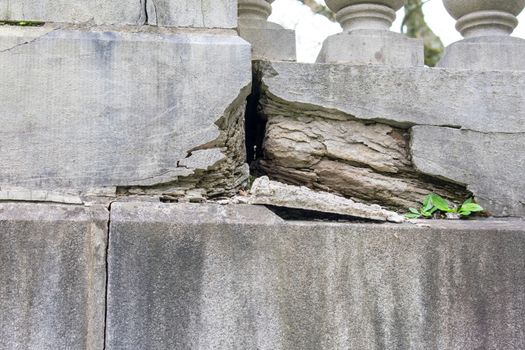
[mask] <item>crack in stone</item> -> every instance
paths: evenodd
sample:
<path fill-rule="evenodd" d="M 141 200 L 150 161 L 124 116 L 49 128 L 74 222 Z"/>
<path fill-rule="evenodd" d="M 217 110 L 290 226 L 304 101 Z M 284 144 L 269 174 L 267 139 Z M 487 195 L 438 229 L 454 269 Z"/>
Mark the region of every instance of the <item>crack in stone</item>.
<path fill-rule="evenodd" d="M 23 42 L 15 45 L 11 47 L 6 49 L 0 50 L 0 53 L 3 53 L 11 51 L 19 47 L 34 43 L 37 41 L 42 39 L 56 31 L 62 29 L 62 27 L 58 27 L 44 34 L 32 39 L 28 41 Z"/>

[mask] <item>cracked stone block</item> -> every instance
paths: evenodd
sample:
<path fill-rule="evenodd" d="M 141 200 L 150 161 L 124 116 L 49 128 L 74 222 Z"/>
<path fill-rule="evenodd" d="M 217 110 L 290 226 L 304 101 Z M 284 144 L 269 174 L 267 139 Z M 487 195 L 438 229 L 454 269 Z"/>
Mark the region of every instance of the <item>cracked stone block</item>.
<path fill-rule="evenodd" d="M 442 69 L 431 69 L 423 67 L 401 68 L 377 66 L 353 66 L 341 64 L 305 64 L 289 62 L 261 62 L 257 68 L 265 98 L 277 106 L 288 106 L 306 111 L 320 111 L 330 119 L 342 119 L 355 118 L 367 121 L 376 121 L 405 127 L 419 124 L 461 127 L 466 129 L 484 132 L 525 132 L 525 71 L 462 71 Z"/>
<path fill-rule="evenodd" d="M 41 204 L 1 203 L 0 211 L 0 349 L 20 350 L 27 349 L 51 350 L 60 349 L 101 350 L 104 346 L 106 263 L 106 253 L 109 213 L 103 206 L 85 207 Z"/>
<path fill-rule="evenodd" d="M 284 222 L 263 207 L 176 204 L 116 203 L 112 207 L 109 258 L 108 320 L 106 349 L 250 349 L 273 350 L 308 349 L 521 349 L 525 347 L 525 223 L 521 220 L 446 221 L 434 221 L 421 224 L 346 224 L 309 222 Z"/>
<path fill-rule="evenodd" d="M 266 121 L 258 147 L 262 148 L 256 166 L 259 171 L 273 179 L 289 184 L 306 186 L 313 189 L 332 192 L 362 203 L 372 203 L 398 210 L 421 206 L 420 201 L 431 191 L 457 203 L 473 195 L 494 215 L 524 215 L 523 204 L 525 181 L 522 177 L 525 122 L 525 76 L 524 72 L 498 71 L 458 71 L 442 69 L 354 66 L 330 64 L 316 65 L 281 62 L 258 62 L 255 66 L 260 91 L 258 119 Z M 502 161 L 505 165 L 502 172 L 497 170 Z M 413 137 L 410 145 L 410 132 L 419 133 Z M 451 130 L 449 135 L 443 135 L 441 130 Z M 461 131 L 446 126 L 465 129 Z M 420 125 L 429 129 L 418 129 Z"/>
<path fill-rule="evenodd" d="M 415 167 L 423 173 L 439 177 L 467 185 L 468 189 L 475 195 L 477 200 L 487 210 L 494 215 L 501 216 L 525 216 L 525 182 L 524 178 L 525 162 L 525 133 L 512 134 L 502 133 L 483 133 L 465 130 L 428 126 L 415 126 L 412 131 L 411 152 Z"/>
<path fill-rule="evenodd" d="M 154 25 L 172 27 L 236 28 L 237 24 L 237 6 L 235 1 L 223 0 L 123 0 L 116 1 L 98 0 L 0 0 L 0 20 L 57 22 L 64 23 L 81 23 L 133 25 Z"/>
<path fill-rule="evenodd" d="M 181 31 L 174 33 L 157 28 L 115 31 L 93 28 L 86 30 L 76 26 L 27 28 L 5 26 L 0 28 L 0 66 L 7 67 L 0 81 L 0 98 L 2 105 L 0 112 L 0 186 L 46 190 L 73 189 L 80 191 L 96 188 L 156 187 L 164 184 L 208 188 L 216 193 L 231 191 L 246 179 L 244 124 L 245 101 L 251 86 L 250 46 L 233 32 L 220 30 L 207 32 Z"/>

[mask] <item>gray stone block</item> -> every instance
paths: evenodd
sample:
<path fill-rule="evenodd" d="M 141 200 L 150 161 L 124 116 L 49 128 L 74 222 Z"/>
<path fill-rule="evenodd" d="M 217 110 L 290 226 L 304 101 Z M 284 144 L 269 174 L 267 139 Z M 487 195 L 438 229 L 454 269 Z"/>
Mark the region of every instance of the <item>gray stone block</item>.
<path fill-rule="evenodd" d="M 525 216 L 525 182 L 523 176 L 523 172 L 525 168 L 525 133 L 514 134 L 500 133 L 483 133 L 447 128 L 427 126 L 416 126 L 412 130 L 411 152 L 414 165 L 421 172 L 467 185 L 468 189 L 473 192 L 479 202 L 491 213 L 498 216 Z"/>
<path fill-rule="evenodd" d="M 0 204 L 0 350 L 53 350 L 60 349 L 103 350 L 104 336 L 107 229 L 109 214 L 105 208 L 96 206 L 89 208 L 84 207 L 35 204 Z"/>
<path fill-rule="evenodd" d="M 239 35 L 252 45 L 252 59 L 257 60 L 292 61 L 296 61 L 296 41 L 295 32 L 292 30 L 285 29 L 279 25 L 263 20 L 258 20 L 252 19 L 248 22 L 239 24 Z"/>
<path fill-rule="evenodd" d="M 341 63 L 355 65 L 383 65 L 395 67 L 411 67 L 424 66 L 424 47 L 421 40 L 412 39 L 398 33 L 388 31 L 372 30 L 354 30 L 354 31 L 339 33 L 328 37 L 325 41 L 317 59 L 317 63 Z"/>
<path fill-rule="evenodd" d="M 461 40 L 448 46 L 443 57 L 438 64 L 438 67 L 456 69 L 479 70 L 496 70 L 519 71 L 525 70 L 525 40 L 519 38 L 495 36 L 496 37 L 478 37 Z"/>
<path fill-rule="evenodd" d="M 0 112 L 0 185 L 41 189 L 72 188 L 78 190 L 89 188 L 124 186 L 150 186 L 174 182 L 182 178 L 197 178 L 207 171 L 220 173 L 225 183 L 235 183 L 234 170 L 243 166 L 245 159 L 243 127 L 245 99 L 250 90 L 251 82 L 250 46 L 232 31 L 171 31 L 153 28 L 113 31 L 101 28 L 24 28 L 4 26 L 0 28 L 0 67 L 11 67 L 4 71 L 0 83 L 0 98 L 2 105 Z M 216 188 L 227 186 L 217 182 Z"/>
<path fill-rule="evenodd" d="M 147 0 L 148 24 L 153 25 L 172 27 L 191 27 L 214 28 L 237 28 L 237 1 L 225 0 Z"/>
<path fill-rule="evenodd" d="M 235 28 L 237 24 L 237 6 L 235 1 L 223 0 L 122 0 L 116 1 L 92 0 L 0 0 L 0 20 L 17 20 L 72 23 L 117 24 L 132 25 L 142 25 L 146 24 L 171 27 Z"/>
<path fill-rule="evenodd" d="M 398 68 L 375 66 L 355 66 L 328 64 L 316 65 L 285 62 L 262 63 L 258 69 L 266 99 L 276 108 L 280 105 L 288 105 L 304 114 L 313 113 L 321 113 L 329 119 L 345 120 L 354 118 L 384 122 L 388 124 L 406 126 L 420 124 L 429 125 L 455 126 L 483 132 L 525 132 L 525 72 L 494 71 L 486 72 L 420 68 Z"/>
<path fill-rule="evenodd" d="M 283 222 L 264 209 L 241 206 L 228 207 L 200 205 L 125 204 L 115 203 L 112 208 L 109 266 L 107 349 L 316 349 L 473 349 L 502 350 L 525 348 L 525 223 L 521 221 L 428 222 L 418 225 L 331 224 L 327 223 Z"/>

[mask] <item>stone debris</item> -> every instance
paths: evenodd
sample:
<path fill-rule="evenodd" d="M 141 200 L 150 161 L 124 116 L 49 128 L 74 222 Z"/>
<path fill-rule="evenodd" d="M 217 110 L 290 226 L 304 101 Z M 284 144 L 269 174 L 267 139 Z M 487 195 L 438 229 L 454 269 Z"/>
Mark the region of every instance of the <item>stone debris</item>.
<path fill-rule="evenodd" d="M 306 187 L 300 186 L 287 185 L 279 182 L 270 180 L 266 175 L 255 180 L 250 191 L 250 196 L 238 196 L 236 199 L 241 203 L 257 205 L 268 205 L 288 208 L 308 210 L 349 216 L 378 221 L 387 221 L 397 223 L 401 223 L 405 221 L 403 217 L 396 213 L 382 208 L 378 205 L 367 205 L 326 192 L 316 192 Z"/>

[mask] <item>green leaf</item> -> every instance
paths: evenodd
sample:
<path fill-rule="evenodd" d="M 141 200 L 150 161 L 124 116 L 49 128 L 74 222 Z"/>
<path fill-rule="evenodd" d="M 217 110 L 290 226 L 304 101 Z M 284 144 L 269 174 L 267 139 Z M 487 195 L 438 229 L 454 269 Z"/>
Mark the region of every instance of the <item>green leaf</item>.
<path fill-rule="evenodd" d="M 415 214 L 420 215 L 420 213 L 417 209 L 413 208 L 409 208 L 410 213 L 411 213 Z"/>
<path fill-rule="evenodd" d="M 421 215 L 419 214 L 409 213 L 404 215 L 406 216 L 405 217 L 409 219 L 416 219 L 421 217 Z"/>
<path fill-rule="evenodd" d="M 468 204 L 473 203 L 473 198 L 468 198 L 470 199 L 465 200 L 463 204 L 461 205 L 465 205 Z"/>
<path fill-rule="evenodd" d="M 475 203 L 467 203 L 469 204 L 464 204 L 460 209 L 460 211 L 479 212 L 480 212 L 484 211 L 483 207 Z"/>
<path fill-rule="evenodd" d="M 432 196 L 432 194 L 427 195 L 425 198 L 424 198 L 422 203 L 423 205 L 423 207 L 428 207 L 426 206 L 432 205 L 432 200 L 431 202 Z"/>
<path fill-rule="evenodd" d="M 472 214 L 472 212 L 468 211 L 466 211 L 460 210 L 459 213 L 461 216 L 468 216 Z"/>
<path fill-rule="evenodd" d="M 446 212 L 451 212 L 454 210 L 449 207 L 449 203 L 444 199 L 438 195 L 434 194 L 431 194 L 431 200 L 434 206 L 437 208 L 441 211 Z"/>
<path fill-rule="evenodd" d="M 423 216 L 427 218 L 428 218 L 432 217 L 432 213 L 430 212 L 423 212 L 422 210 L 421 215 Z"/>

